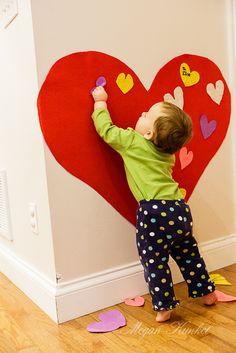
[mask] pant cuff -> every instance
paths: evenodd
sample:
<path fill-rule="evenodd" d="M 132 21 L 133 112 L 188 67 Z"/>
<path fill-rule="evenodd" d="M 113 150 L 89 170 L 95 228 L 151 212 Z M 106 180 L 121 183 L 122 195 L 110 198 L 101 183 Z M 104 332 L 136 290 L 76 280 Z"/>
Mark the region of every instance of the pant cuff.
<path fill-rule="evenodd" d="M 164 304 L 161 302 L 160 301 L 155 304 L 154 303 L 152 307 L 154 311 L 173 310 L 176 306 L 180 305 L 180 301 L 179 300 L 175 300 L 167 304 Z"/>
<path fill-rule="evenodd" d="M 201 297 L 203 296 L 214 292 L 216 288 L 215 289 L 215 284 L 213 282 L 209 282 L 208 286 L 203 288 L 194 288 L 194 289 L 189 291 L 189 297 L 195 298 L 197 297 Z"/>

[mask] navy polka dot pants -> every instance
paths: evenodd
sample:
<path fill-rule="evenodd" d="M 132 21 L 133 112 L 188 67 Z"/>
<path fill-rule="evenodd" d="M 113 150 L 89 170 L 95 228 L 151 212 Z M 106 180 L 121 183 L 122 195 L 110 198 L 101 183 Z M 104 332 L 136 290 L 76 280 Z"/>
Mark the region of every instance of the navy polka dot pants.
<path fill-rule="evenodd" d="M 211 281 L 203 258 L 200 254 L 198 249 L 197 242 L 192 233 L 192 218 L 189 206 L 183 199 L 178 200 L 140 200 L 136 214 L 137 218 L 136 239 L 138 251 L 141 263 L 144 268 L 144 278 L 147 283 L 152 300 L 152 306 L 154 311 L 170 310 L 180 304 L 180 301 L 176 299 L 174 292 L 171 272 L 168 265 L 169 255 L 174 259 L 179 267 L 184 279 L 187 283 L 189 296 L 195 298 L 211 293 L 215 290 L 215 285 Z"/>

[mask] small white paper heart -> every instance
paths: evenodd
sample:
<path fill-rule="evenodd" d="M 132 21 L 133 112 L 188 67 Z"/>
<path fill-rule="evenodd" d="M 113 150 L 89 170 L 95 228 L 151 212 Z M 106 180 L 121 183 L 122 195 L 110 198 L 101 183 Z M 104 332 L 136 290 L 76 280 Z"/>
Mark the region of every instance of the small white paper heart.
<path fill-rule="evenodd" d="M 215 85 L 212 83 L 208 83 L 206 87 L 206 91 L 213 101 L 219 105 L 222 99 L 224 91 L 224 84 L 222 80 L 218 80 Z"/>
<path fill-rule="evenodd" d="M 164 101 L 170 102 L 170 103 L 174 104 L 180 108 L 183 109 L 184 103 L 183 91 L 181 87 L 179 86 L 177 86 L 174 90 L 174 97 L 169 93 L 165 94 L 164 97 Z"/>

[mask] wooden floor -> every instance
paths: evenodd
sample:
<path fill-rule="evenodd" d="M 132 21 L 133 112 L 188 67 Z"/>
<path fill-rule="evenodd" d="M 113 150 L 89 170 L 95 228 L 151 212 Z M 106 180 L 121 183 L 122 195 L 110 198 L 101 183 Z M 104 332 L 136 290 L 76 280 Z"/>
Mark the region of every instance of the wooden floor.
<path fill-rule="evenodd" d="M 175 285 L 176 297 L 181 300 L 181 305 L 174 310 L 170 321 L 163 323 L 158 323 L 154 320 L 156 315 L 151 306 L 150 295 L 145 295 L 145 305 L 141 307 L 131 307 L 122 303 L 100 311 L 108 311 L 112 309 L 119 309 L 127 319 L 127 325 L 112 332 L 102 333 L 90 333 L 85 329 L 90 322 L 98 321 L 98 312 L 75 319 L 59 325 L 56 324 L 2 274 L 0 274 L 0 353 L 56 353 L 73 352 L 88 353 L 92 352 L 101 353 L 150 353 L 159 352 L 163 353 L 184 352 L 205 353 L 216 352 L 225 353 L 236 353 L 236 302 L 226 303 L 218 303 L 210 308 L 203 305 L 200 298 L 187 298 L 187 288 L 185 282 Z M 217 289 L 229 294 L 236 296 L 236 264 L 212 272 L 222 274 L 231 282 L 232 286 L 217 285 Z"/>

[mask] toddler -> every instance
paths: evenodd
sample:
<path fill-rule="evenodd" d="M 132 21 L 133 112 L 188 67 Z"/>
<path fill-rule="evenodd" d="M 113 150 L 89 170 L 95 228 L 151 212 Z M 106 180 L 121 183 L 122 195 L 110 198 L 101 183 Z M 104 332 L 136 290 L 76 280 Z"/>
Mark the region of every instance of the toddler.
<path fill-rule="evenodd" d="M 211 305 L 216 303 L 215 285 L 211 281 L 203 258 L 199 252 L 197 242 L 192 233 L 192 218 L 189 206 L 184 200 L 177 183 L 172 179 L 172 171 L 175 161 L 175 153 L 192 138 L 192 122 L 189 116 L 182 110 L 173 104 L 166 102 L 158 102 L 151 107 L 148 112 L 143 112 L 139 118 L 134 129 L 130 128 L 122 129 L 113 124 L 107 108 L 108 95 L 103 87 L 99 86 L 93 90 L 92 94 L 94 101 L 94 111 L 92 115 L 96 131 L 106 143 L 119 153 L 123 160 L 128 184 L 132 193 L 138 202 L 137 212 L 136 240 L 140 261 L 144 269 L 144 277 L 147 283 L 152 300 L 153 311 L 157 311 L 156 321 L 160 322 L 169 320 L 171 312 L 181 302 L 175 298 L 171 272 L 168 265 L 169 255 L 175 260 L 187 284 L 189 297 L 202 297 L 204 304 Z"/>

